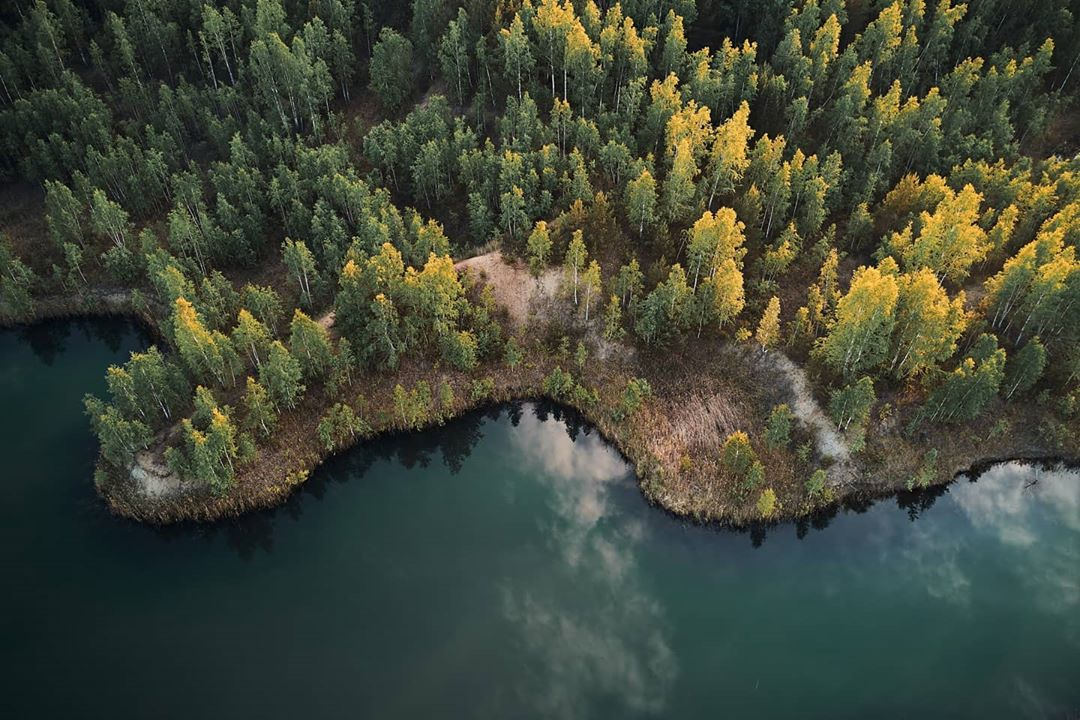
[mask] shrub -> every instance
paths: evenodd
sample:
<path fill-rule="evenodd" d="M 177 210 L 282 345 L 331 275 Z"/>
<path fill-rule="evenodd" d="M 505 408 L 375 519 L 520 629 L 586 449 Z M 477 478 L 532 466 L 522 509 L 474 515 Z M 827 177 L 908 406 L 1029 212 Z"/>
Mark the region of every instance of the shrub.
<path fill-rule="evenodd" d="M 760 516 L 765 519 L 770 519 L 775 515 L 779 507 L 778 501 L 775 493 L 772 488 L 767 488 L 759 495 L 756 505 L 757 510 Z"/>
<path fill-rule="evenodd" d="M 809 496 L 816 499 L 825 493 L 827 479 L 827 475 L 824 470 L 819 468 L 808 478 L 805 484 L 805 488 Z"/>
<path fill-rule="evenodd" d="M 790 435 L 793 416 L 788 405 L 780 404 L 773 409 L 770 415 L 764 435 L 764 443 L 771 449 L 778 449 L 787 447 L 790 442 Z"/>

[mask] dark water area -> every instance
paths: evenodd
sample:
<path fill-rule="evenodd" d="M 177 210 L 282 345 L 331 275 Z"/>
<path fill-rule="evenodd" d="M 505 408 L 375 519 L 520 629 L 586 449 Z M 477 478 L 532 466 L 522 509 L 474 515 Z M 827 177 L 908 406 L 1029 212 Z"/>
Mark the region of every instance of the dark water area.
<path fill-rule="evenodd" d="M 802 524 L 785 524 L 751 534 L 686 525 L 645 503 L 625 462 L 586 425 L 554 408 L 525 403 L 468 415 L 437 430 L 378 439 L 333 459 L 281 508 L 228 523 L 157 530 L 110 517 L 90 486 L 96 447 L 81 411 L 81 395 L 104 390 L 104 368 L 146 343 L 139 329 L 125 321 L 50 322 L 22 331 L 0 331 L 0 574 L 0 717 L 70 718 L 611 717 L 1076 717 L 1080 709 L 1080 476 L 1074 471 L 1000 465 L 971 482 L 962 479 L 941 492 L 882 502 Z"/>

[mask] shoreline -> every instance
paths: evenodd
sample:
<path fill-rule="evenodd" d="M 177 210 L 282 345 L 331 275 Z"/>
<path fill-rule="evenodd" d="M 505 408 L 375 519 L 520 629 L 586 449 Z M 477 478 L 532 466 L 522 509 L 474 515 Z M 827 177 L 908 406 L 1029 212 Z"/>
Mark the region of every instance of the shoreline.
<path fill-rule="evenodd" d="M 409 361 L 393 374 L 360 375 L 349 389 L 330 399 L 318 387 L 312 388 L 297 408 L 282 417 L 278 431 L 253 464 L 238 469 L 235 486 L 226 494 L 218 497 L 203 489 L 154 496 L 141 492 L 130 473 L 124 479 L 112 476 L 108 483 L 95 482 L 96 491 L 114 515 L 157 526 L 191 522 L 208 524 L 279 506 L 320 466 L 334 455 L 350 451 L 370 440 L 391 434 L 430 430 L 467 414 L 518 402 L 549 402 L 577 413 L 629 464 L 645 501 L 679 520 L 739 530 L 804 520 L 843 508 L 946 487 L 965 474 L 980 474 L 993 465 L 1009 462 L 1080 467 L 1080 454 L 1053 451 L 1023 442 L 1010 445 L 1010 435 L 993 438 L 994 450 L 973 455 L 960 454 L 924 488 L 908 488 L 900 475 L 883 467 L 870 467 L 866 456 L 832 467 L 846 475 L 844 483 L 833 481 L 829 497 L 807 504 L 782 503 L 773 517 L 763 518 L 733 506 L 728 513 L 702 512 L 689 504 L 687 493 L 671 488 L 666 481 L 679 469 L 667 467 L 649 448 L 646 440 L 653 429 L 645 419 L 634 417 L 620 424 L 609 417 L 621 385 L 612 382 L 598 386 L 602 400 L 593 407 L 543 392 L 542 380 L 559 362 L 559 358 L 545 356 L 516 371 L 488 365 L 468 373 L 440 369 L 421 361 Z M 12 329 L 53 319 L 124 317 L 135 320 L 156 343 L 162 336 L 151 315 L 137 312 L 123 294 L 94 292 L 74 299 L 44 298 L 36 305 L 32 317 L 0 321 L 0 328 Z M 388 392 L 395 383 L 415 378 L 448 382 L 456 393 L 453 407 L 408 427 L 394 415 Z M 346 401 L 359 385 L 364 387 L 367 408 L 359 408 L 372 431 L 330 451 L 318 441 L 316 428 L 324 410 L 335 402 Z M 494 381 L 490 393 L 475 398 L 469 393 L 470 384 L 480 378 Z M 606 361 L 602 370 L 605 376 L 617 362 Z M 615 368 L 616 378 L 626 374 L 626 368 Z M 103 467 L 99 457 L 95 467 L 95 478 Z M 915 442 L 923 450 L 929 445 Z"/>

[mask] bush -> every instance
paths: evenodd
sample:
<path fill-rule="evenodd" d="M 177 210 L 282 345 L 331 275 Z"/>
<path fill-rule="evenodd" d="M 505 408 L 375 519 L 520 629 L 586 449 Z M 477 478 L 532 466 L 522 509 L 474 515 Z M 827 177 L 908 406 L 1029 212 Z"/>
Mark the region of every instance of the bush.
<path fill-rule="evenodd" d="M 637 412 L 643 403 L 652 393 L 650 385 L 644 378 L 631 378 L 623 392 L 620 401 L 620 405 L 612 411 L 613 418 L 617 421 L 621 421 Z"/>
<path fill-rule="evenodd" d="M 763 465 L 759 460 L 754 460 L 747 471 L 744 481 L 744 485 L 748 490 L 752 490 L 763 484 L 765 477 L 765 470 Z"/>
<path fill-rule="evenodd" d="M 757 510 L 760 516 L 765 519 L 770 519 L 776 514 L 779 508 L 779 504 L 775 493 L 772 488 L 766 488 L 761 494 L 758 499 L 756 505 Z"/>
<path fill-rule="evenodd" d="M 332 451 L 354 440 L 356 436 L 366 433 L 368 429 L 363 420 L 356 415 L 350 406 L 339 402 L 328 410 L 319 423 L 317 431 L 321 442 L 327 451 Z"/>
<path fill-rule="evenodd" d="M 819 468 L 806 480 L 805 488 L 809 496 L 816 499 L 824 494 L 826 489 L 827 475 L 825 471 Z"/>
<path fill-rule="evenodd" d="M 555 400 L 567 400 L 573 395 L 575 384 L 572 375 L 558 366 L 543 380 L 543 392 Z"/>
<path fill-rule="evenodd" d="M 745 476 L 751 466 L 757 459 L 748 437 L 743 431 L 736 431 L 728 436 L 722 451 L 722 461 L 725 468 L 737 476 Z"/>
<path fill-rule="evenodd" d="M 470 394 L 472 401 L 480 401 L 488 398 L 492 396 L 494 392 L 495 384 L 493 379 L 489 377 L 485 377 L 474 381 L 471 387 Z"/>
<path fill-rule="evenodd" d="M 764 441 L 767 447 L 774 449 L 786 448 L 790 442 L 790 434 L 793 415 L 787 404 L 781 404 L 774 407 L 770 415 L 764 435 Z"/>
<path fill-rule="evenodd" d="M 926 488 L 932 483 L 936 476 L 936 464 L 939 451 L 935 448 L 926 452 L 919 468 L 914 476 L 908 480 L 907 486 L 908 490 L 915 488 Z"/>

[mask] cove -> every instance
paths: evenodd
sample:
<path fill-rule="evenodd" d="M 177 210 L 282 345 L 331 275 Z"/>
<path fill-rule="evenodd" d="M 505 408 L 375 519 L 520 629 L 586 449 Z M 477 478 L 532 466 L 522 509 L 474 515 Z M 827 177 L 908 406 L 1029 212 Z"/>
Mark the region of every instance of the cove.
<path fill-rule="evenodd" d="M 4 464 L 0 486 L 0 661 L 3 717 L 600 717 L 1067 717 L 1080 711 L 1080 476 L 1074 471 L 998 465 L 974 481 L 752 533 L 737 533 L 684 524 L 645 503 L 624 460 L 574 415 L 526 402 L 468 415 L 435 430 L 377 439 L 331 460 L 281 508 L 230 523 L 159 530 L 111 518 L 94 493 L 90 480 L 96 448 L 82 413 L 81 396 L 104 390 L 103 369 L 146 343 L 138 329 L 124 320 L 50 322 L 0 334 L 0 432 Z"/>

